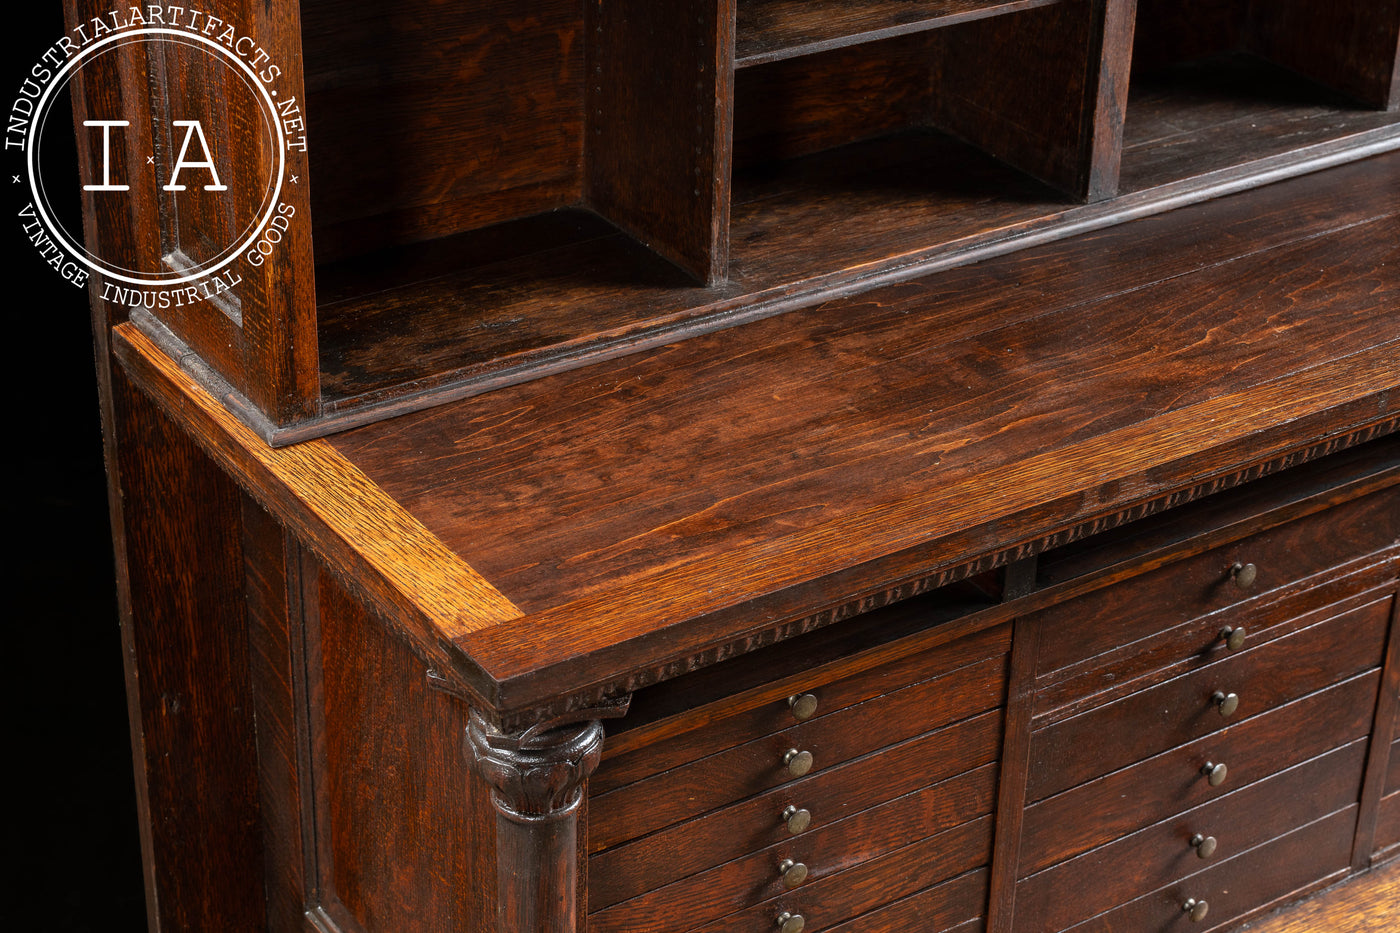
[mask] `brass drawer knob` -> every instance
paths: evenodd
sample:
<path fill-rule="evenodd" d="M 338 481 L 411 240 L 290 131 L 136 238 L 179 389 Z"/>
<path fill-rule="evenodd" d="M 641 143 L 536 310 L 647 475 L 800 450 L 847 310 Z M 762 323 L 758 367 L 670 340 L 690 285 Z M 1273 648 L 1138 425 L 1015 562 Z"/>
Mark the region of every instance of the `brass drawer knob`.
<path fill-rule="evenodd" d="M 1222 717 L 1228 717 L 1234 714 L 1237 710 L 1240 702 L 1237 694 L 1233 693 L 1227 693 L 1217 690 L 1212 694 L 1211 699 L 1212 703 L 1216 705 L 1219 713 Z"/>
<path fill-rule="evenodd" d="M 794 914 L 784 911 L 777 916 L 777 925 L 781 933 L 802 933 L 805 927 L 805 920 L 803 916 L 799 914 Z"/>
<path fill-rule="evenodd" d="M 806 775 L 811 769 L 813 765 L 813 757 L 811 753 L 793 748 L 784 753 L 782 762 L 791 776 L 798 777 Z"/>
<path fill-rule="evenodd" d="M 799 808 L 794 805 L 790 805 L 782 811 L 781 817 L 790 834 L 797 835 L 808 829 L 811 821 L 811 814 L 807 809 Z"/>
<path fill-rule="evenodd" d="M 788 697 L 788 703 L 794 717 L 798 721 L 805 721 L 814 715 L 818 706 L 818 699 L 812 692 Z"/>
<path fill-rule="evenodd" d="M 1189 844 L 1195 850 L 1198 857 L 1202 859 L 1208 859 L 1215 853 L 1218 844 L 1216 838 L 1212 836 L 1207 836 L 1197 833 L 1190 839 Z"/>
<path fill-rule="evenodd" d="M 1258 572 L 1258 567 L 1252 563 L 1242 564 L 1237 562 L 1230 568 L 1230 576 L 1235 585 L 1242 589 L 1249 589 L 1256 583 Z"/>
<path fill-rule="evenodd" d="M 807 880 L 808 870 L 805 864 L 789 859 L 785 859 L 778 866 L 781 877 L 785 886 L 789 888 L 797 887 Z"/>
<path fill-rule="evenodd" d="M 1201 772 L 1207 779 L 1210 786 L 1215 787 L 1220 786 L 1226 779 L 1228 775 L 1228 767 L 1223 763 L 1216 763 L 1208 762 L 1202 767 Z"/>
<path fill-rule="evenodd" d="M 1182 910 L 1188 914 L 1191 921 L 1199 923 L 1206 919 L 1209 911 L 1209 905 L 1207 901 L 1191 898 L 1182 904 Z"/>
<path fill-rule="evenodd" d="M 1237 651 L 1244 645 L 1246 637 L 1246 629 L 1242 626 L 1227 626 L 1220 631 L 1220 637 L 1225 643 L 1228 649 L 1232 651 Z"/>

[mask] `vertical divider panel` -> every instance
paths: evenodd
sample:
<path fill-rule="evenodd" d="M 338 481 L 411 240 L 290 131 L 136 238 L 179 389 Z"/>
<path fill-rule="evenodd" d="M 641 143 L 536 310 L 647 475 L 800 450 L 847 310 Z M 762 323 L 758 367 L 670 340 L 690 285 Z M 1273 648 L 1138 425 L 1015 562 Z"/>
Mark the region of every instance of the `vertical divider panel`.
<path fill-rule="evenodd" d="M 1259 0 L 1252 5 L 1249 42 L 1252 51 L 1377 109 L 1400 110 L 1400 0 Z"/>
<path fill-rule="evenodd" d="M 585 157 L 585 200 L 589 206 L 637 240 L 707 284 L 724 281 L 727 266 L 732 137 L 735 0 L 590 0 L 587 31 L 589 45 Z"/>
<path fill-rule="evenodd" d="M 1063 3 L 949 27 L 934 33 L 934 122 L 1007 163 L 1075 197 L 1093 202 L 1116 195 L 1132 46 L 1136 0 L 1069 0 Z"/>

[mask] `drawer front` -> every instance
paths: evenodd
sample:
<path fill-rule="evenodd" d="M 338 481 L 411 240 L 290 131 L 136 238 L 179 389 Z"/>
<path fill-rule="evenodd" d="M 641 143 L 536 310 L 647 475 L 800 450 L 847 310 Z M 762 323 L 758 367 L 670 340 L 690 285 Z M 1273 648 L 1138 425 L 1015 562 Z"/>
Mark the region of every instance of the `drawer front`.
<path fill-rule="evenodd" d="M 816 710 L 804 718 L 808 723 L 912 685 L 945 676 L 973 664 L 1008 654 L 1010 647 L 1010 626 L 1002 625 L 894 661 L 876 664 L 868 655 L 831 665 L 792 687 L 793 697 L 806 696 L 802 711 L 814 700 Z M 801 719 L 784 696 L 727 714 L 723 712 L 724 701 L 687 711 L 686 717 L 701 724 L 678 734 L 617 755 L 609 752 L 610 744 L 605 742 L 604 761 L 590 780 L 590 792 L 596 796 L 778 731 L 795 728 Z M 868 666 L 842 677 L 842 672 L 864 665 Z"/>
<path fill-rule="evenodd" d="M 1147 573 L 1130 580 L 1046 610 L 1041 617 L 1045 633 L 1037 663 L 1037 675 L 1045 675 L 1170 628 L 1195 617 L 1235 605 L 1337 565 L 1393 545 L 1400 536 L 1400 510 L 1393 507 L 1393 492 L 1386 491 L 1329 509 Z M 1255 565 L 1257 577 L 1247 590 L 1233 582 L 1230 570 L 1237 563 Z"/>
<path fill-rule="evenodd" d="M 1241 653 L 1040 730 L 1033 735 L 1027 800 L 1038 800 L 1212 732 L 1381 664 L 1394 599 L 1388 596 L 1307 629 Z M 1227 717 L 1221 713 L 1231 707 L 1225 703 L 1238 705 Z"/>
<path fill-rule="evenodd" d="M 1169 931 L 1207 931 L 1224 927 L 1256 909 L 1288 897 L 1348 868 L 1358 808 L 1354 805 L 1272 841 L 1072 928 L 1073 933 L 1165 933 Z M 1183 906 L 1192 901 L 1206 901 L 1206 916 L 1194 923 Z"/>
<path fill-rule="evenodd" d="M 784 761 L 788 751 L 807 752 L 812 760 L 810 775 L 819 775 L 840 764 L 932 730 L 1000 706 L 1004 701 L 1008 658 L 999 656 L 959 669 L 940 678 L 915 685 L 747 743 L 643 781 L 590 798 L 590 846 L 597 851 L 692 818 L 777 786 L 793 784 L 794 778 Z"/>
<path fill-rule="evenodd" d="M 1359 605 L 1392 588 L 1400 565 L 1400 549 L 1394 549 L 1361 561 L 1301 592 L 1280 600 L 1264 600 L 1200 617 L 1039 679 L 1033 706 L 1035 727 L 1068 718 L 1085 710 L 1280 638 L 1336 615 L 1338 604 Z"/>
<path fill-rule="evenodd" d="M 1054 933 L 1209 867 L 1358 801 L 1366 756 L 1367 740 L 1359 739 L 1346 746 L 1265 779 L 1019 881 L 1017 888 L 1014 929 L 1017 933 Z"/>
<path fill-rule="evenodd" d="M 1375 835 L 1374 855 L 1385 857 L 1397 854 L 1396 847 L 1400 847 L 1400 791 L 1382 798 L 1380 805 Z"/>
<path fill-rule="evenodd" d="M 992 818 L 986 817 L 902 849 L 855 869 L 808 885 L 709 924 L 696 933 L 773 933 L 778 915 L 789 913 L 804 917 L 804 933 L 841 930 L 897 930 L 889 925 L 892 917 L 873 923 L 866 918 L 877 917 L 892 905 L 917 898 L 933 886 L 946 901 L 933 907 L 934 917 L 921 918 L 921 926 L 902 928 L 944 930 L 981 914 L 986 895 L 986 865 L 990 860 L 992 840 Z M 649 924 L 635 927 L 639 933 L 657 930 L 656 916 L 650 917 Z M 688 918 L 675 925 L 684 929 Z"/>
<path fill-rule="evenodd" d="M 940 877 L 949 877 L 987 862 L 990 857 L 990 816 L 996 792 L 997 766 L 992 764 L 839 821 L 788 838 L 757 853 L 741 857 L 600 910 L 589 917 L 592 933 L 647 933 L 677 904 L 687 905 L 686 923 L 700 925 L 787 894 L 789 910 L 807 909 L 829 896 L 821 892 L 845 889 L 835 879 L 869 876 L 878 880 L 860 886 L 860 910 L 871 909 L 870 897 L 886 892 L 912 893 Z M 789 861 L 805 866 L 806 878 L 792 890 L 782 880 L 779 866 Z M 920 883 L 910 889 L 899 868 L 917 855 L 919 872 L 903 872 Z M 904 860 L 884 858 L 895 851 L 905 853 Z M 599 871 L 591 872 L 597 885 Z"/>
<path fill-rule="evenodd" d="M 1369 735 L 1380 675 L 1372 671 L 1149 759 L 1034 804 L 1026 808 L 1019 869 L 1025 876 L 1219 797 L 1262 778 Z M 1206 763 L 1227 765 L 1228 775 L 1222 784 L 1212 787 L 1201 771 Z"/>
<path fill-rule="evenodd" d="M 594 855 L 590 859 L 590 909 L 596 910 L 793 838 L 781 816 L 790 805 L 811 813 L 810 832 L 877 805 L 900 798 L 996 761 L 1001 747 L 1002 711 L 996 710 L 820 774 L 815 774 L 712 813 Z M 908 819 L 909 841 L 990 812 L 993 792 L 988 784 L 986 791 L 954 797 L 934 795 L 926 802 L 937 807 Z"/>

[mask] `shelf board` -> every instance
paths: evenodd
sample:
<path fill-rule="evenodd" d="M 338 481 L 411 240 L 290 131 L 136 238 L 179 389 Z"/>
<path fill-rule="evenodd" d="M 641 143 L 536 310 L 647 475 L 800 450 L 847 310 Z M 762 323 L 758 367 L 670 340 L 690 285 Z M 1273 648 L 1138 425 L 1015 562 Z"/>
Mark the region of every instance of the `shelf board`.
<path fill-rule="evenodd" d="M 736 69 L 937 28 L 988 17 L 1054 4 L 1065 0 L 737 0 Z"/>
<path fill-rule="evenodd" d="M 319 421 L 267 434 L 274 443 L 288 443 L 764 317 L 877 284 L 932 273 L 1400 146 L 1400 114 L 1356 109 L 1305 81 L 1256 59 L 1228 57 L 1138 79 L 1128 110 L 1122 194 L 1097 204 L 1076 204 L 961 142 L 934 131 L 915 131 L 853 144 L 794 160 L 739 170 L 734 179 L 729 283 L 706 289 L 604 221 L 583 211 L 562 211 L 317 270 L 324 415 Z"/>

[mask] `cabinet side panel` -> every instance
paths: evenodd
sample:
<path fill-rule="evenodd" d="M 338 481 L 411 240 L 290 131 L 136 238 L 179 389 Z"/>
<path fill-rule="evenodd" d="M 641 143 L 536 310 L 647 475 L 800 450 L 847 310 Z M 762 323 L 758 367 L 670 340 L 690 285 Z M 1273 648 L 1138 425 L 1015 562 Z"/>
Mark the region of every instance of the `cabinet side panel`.
<path fill-rule="evenodd" d="M 240 533 L 240 496 L 234 484 L 117 372 L 112 373 L 113 407 L 129 598 L 123 614 L 130 645 L 128 685 L 139 696 L 138 783 L 144 785 L 144 820 L 148 823 L 153 913 L 161 930 L 264 930 L 261 823 Z"/>
<path fill-rule="evenodd" d="M 316 772 L 318 816 L 317 857 L 324 905 L 334 917 L 347 912 L 366 933 L 391 933 L 402 930 L 494 931 L 496 907 L 495 817 L 487 789 L 463 754 L 467 711 L 458 701 L 427 686 L 426 666 L 324 571 L 318 576 L 315 615 L 307 636 L 319 643 L 307 653 L 321 662 L 321 687 L 313 720 L 320 720 Z"/>
<path fill-rule="evenodd" d="M 306 0 L 301 4 L 317 256 L 322 262 L 392 245 L 428 240 L 579 202 L 582 184 L 584 53 L 583 0 L 479 0 L 469 3 Z"/>
<path fill-rule="evenodd" d="M 1253 6 L 1252 47 L 1259 54 L 1378 109 L 1395 109 L 1400 103 L 1396 93 L 1397 51 L 1400 47 L 1400 0 L 1334 0 L 1324 4 L 1309 0 L 1256 0 Z"/>

